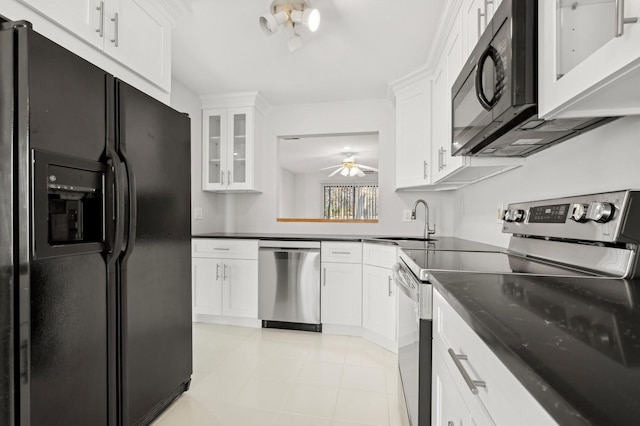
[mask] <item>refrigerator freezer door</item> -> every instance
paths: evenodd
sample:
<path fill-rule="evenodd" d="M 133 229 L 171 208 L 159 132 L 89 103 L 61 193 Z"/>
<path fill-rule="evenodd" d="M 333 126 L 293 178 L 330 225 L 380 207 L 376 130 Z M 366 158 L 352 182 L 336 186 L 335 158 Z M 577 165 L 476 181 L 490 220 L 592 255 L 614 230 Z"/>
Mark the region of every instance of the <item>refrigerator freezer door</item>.
<path fill-rule="evenodd" d="M 17 220 L 27 222 L 26 228 L 18 226 L 18 243 L 28 247 L 24 269 L 29 272 L 27 277 L 21 275 L 16 288 L 27 289 L 27 305 L 19 304 L 21 347 L 26 341 L 28 353 L 28 375 L 24 379 L 28 386 L 28 394 L 20 396 L 21 422 L 28 422 L 24 416 L 30 416 L 30 424 L 74 424 L 113 425 L 116 420 L 114 398 L 115 383 L 110 378 L 116 347 L 112 332 L 115 320 L 114 287 L 110 281 L 104 254 L 95 250 L 39 259 L 33 257 L 34 249 L 29 236 L 29 228 L 34 218 L 29 218 L 28 208 L 31 196 L 26 198 L 26 212 L 21 212 Z M 18 95 L 14 104 L 18 119 L 12 124 L 19 135 L 14 144 L 19 165 L 14 172 L 22 193 L 28 193 L 34 179 L 30 171 L 33 150 L 46 151 L 88 162 L 99 163 L 103 161 L 108 132 L 107 117 L 110 93 L 107 89 L 111 77 L 103 71 L 22 25 L 13 31 L 16 42 L 17 73 L 15 79 Z"/>
<path fill-rule="evenodd" d="M 121 263 L 122 357 L 124 425 L 144 423 L 154 418 L 188 387 L 192 371 L 191 298 L 190 154 L 190 123 L 188 117 L 175 111 L 122 82 L 118 82 L 119 149 L 129 176 L 130 195 L 135 198 L 130 200 L 127 247 Z"/>

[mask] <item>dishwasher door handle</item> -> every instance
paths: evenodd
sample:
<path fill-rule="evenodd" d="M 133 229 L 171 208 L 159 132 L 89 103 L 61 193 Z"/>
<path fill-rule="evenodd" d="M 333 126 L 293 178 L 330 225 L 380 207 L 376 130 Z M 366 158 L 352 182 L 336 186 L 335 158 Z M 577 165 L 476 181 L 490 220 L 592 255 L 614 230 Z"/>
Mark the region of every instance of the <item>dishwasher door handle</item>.
<path fill-rule="evenodd" d="M 319 253 L 320 251 L 319 249 L 313 248 L 279 248 L 265 247 L 261 247 L 260 246 L 259 251 L 267 251 L 277 253 L 287 253 L 291 252 L 295 253 L 299 252 L 304 253 Z"/>

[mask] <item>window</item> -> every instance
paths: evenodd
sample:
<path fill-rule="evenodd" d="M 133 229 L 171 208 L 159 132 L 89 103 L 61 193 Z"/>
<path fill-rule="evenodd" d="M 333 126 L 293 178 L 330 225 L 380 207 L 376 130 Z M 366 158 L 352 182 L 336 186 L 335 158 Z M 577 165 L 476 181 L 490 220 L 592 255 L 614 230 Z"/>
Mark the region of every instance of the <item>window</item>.
<path fill-rule="evenodd" d="M 377 183 L 369 183 L 367 184 L 335 185 L 324 184 L 324 219 L 378 219 L 378 199 L 379 191 Z"/>

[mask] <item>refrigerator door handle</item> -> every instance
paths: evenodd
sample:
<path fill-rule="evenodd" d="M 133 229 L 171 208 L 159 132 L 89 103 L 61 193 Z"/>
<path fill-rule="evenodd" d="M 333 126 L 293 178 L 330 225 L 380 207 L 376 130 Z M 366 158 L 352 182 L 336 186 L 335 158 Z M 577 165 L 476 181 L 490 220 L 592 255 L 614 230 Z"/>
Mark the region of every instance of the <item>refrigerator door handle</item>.
<path fill-rule="evenodd" d="M 112 255 L 109 260 L 109 264 L 113 264 L 121 252 L 124 241 L 124 229 L 122 225 L 124 218 L 125 195 L 123 190 L 121 178 L 121 170 L 122 164 L 118 155 L 113 147 L 107 142 L 106 149 L 106 154 L 108 159 L 111 160 L 114 177 L 114 199 L 115 203 L 114 210 L 115 215 L 114 220 L 114 240 L 110 252 Z"/>
<path fill-rule="evenodd" d="M 128 237 L 125 251 L 122 260 L 124 263 L 131 254 L 135 245 L 137 226 L 137 198 L 135 176 L 132 166 L 127 157 L 125 150 L 120 149 L 127 175 L 129 198 L 129 218 Z"/>

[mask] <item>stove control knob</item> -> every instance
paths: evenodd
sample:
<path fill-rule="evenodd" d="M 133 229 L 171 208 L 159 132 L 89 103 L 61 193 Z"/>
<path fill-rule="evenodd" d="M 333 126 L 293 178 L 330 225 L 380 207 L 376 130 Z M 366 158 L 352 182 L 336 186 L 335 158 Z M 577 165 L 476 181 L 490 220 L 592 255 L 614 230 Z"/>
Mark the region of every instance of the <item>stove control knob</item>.
<path fill-rule="evenodd" d="M 510 213 L 510 217 L 511 221 L 516 222 L 520 222 L 524 221 L 525 215 L 525 211 L 520 209 L 515 209 L 517 210 L 512 210 Z"/>
<path fill-rule="evenodd" d="M 511 222 L 511 211 L 507 209 L 503 211 L 502 220 L 506 222 Z"/>
<path fill-rule="evenodd" d="M 571 219 L 577 222 L 585 222 L 587 219 L 587 211 L 589 206 L 585 204 L 581 204 L 579 203 L 577 204 L 573 204 L 572 207 Z"/>
<path fill-rule="evenodd" d="M 588 220 L 592 220 L 601 223 L 605 223 L 612 219 L 614 214 L 615 208 L 611 203 L 593 202 L 589 204 L 586 216 Z"/>

